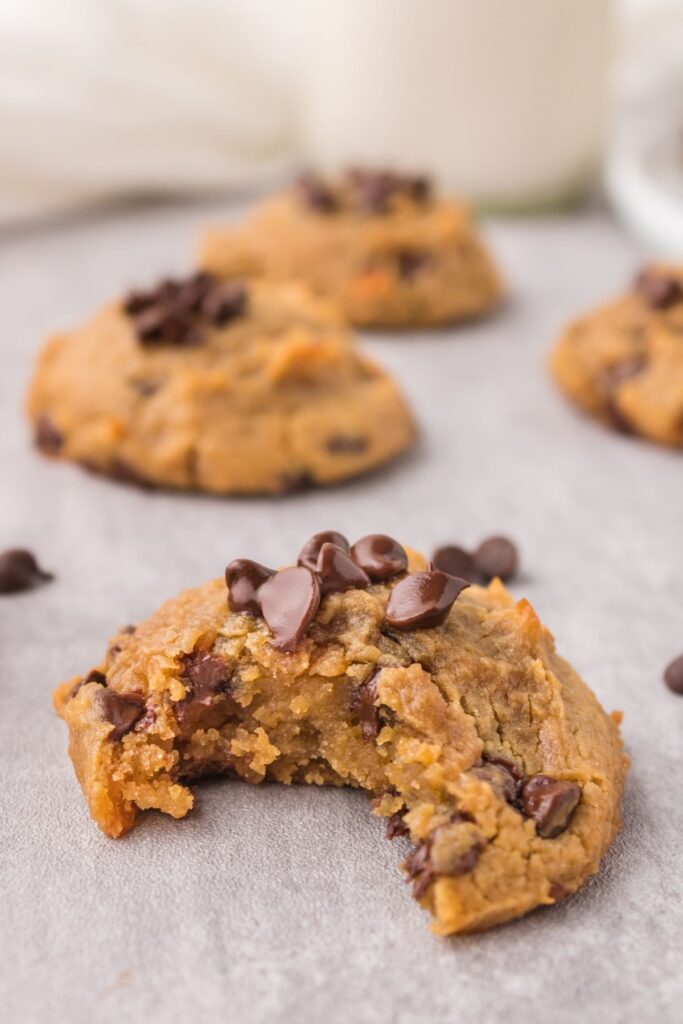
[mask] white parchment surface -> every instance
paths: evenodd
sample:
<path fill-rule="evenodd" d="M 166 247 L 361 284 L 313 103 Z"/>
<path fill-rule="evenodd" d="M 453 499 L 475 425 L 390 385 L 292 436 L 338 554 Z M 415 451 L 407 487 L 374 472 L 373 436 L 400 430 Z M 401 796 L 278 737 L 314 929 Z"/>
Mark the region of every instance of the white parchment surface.
<path fill-rule="evenodd" d="M 33 356 L 46 332 L 75 323 L 120 289 L 185 267 L 210 208 L 157 206 L 59 224 L 0 239 L 0 547 L 29 545 L 58 576 L 55 582 L 29 594 L 0 598 L 0 1017 L 9 1024 L 219 1023 L 224 1024 L 536 1024 L 668 1024 L 681 1019 L 683 995 L 683 701 L 663 688 L 661 670 L 683 647 L 683 455 L 606 432 L 574 412 L 555 392 L 544 367 L 548 347 L 566 317 L 621 288 L 643 257 L 600 211 L 543 220 L 491 223 L 489 233 L 511 284 L 510 306 L 487 323 L 430 334 L 370 338 L 367 346 L 403 380 L 423 427 L 420 449 L 395 467 L 354 485 L 282 500 L 229 500 L 137 491 L 40 458 L 30 448 L 20 403 Z M 331 527 L 350 535 L 385 531 L 420 549 L 451 539 L 471 544 L 492 532 L 508 532 L 521 544 L 524 572 L 513 592 L 529 597 L 569 658 L 608 707 L 625 711 L 624 734 L 633 763 L 626 794 L 624 828 L 599 877 L 568 902 L 482 936 L 437 940 L 397 871 L 404 848 L 387 843 L 362 794 L 213 782 L 198 788 L 197 808 L 183 823 L 149 813 L 125 840 L 109 841 L 90 822 L 66 752 L 65 726 L 52 715 L 49 692 L 57 682 L 96 664 L 114 627 L 143 618 L 175 591 L 221 573 L 228 559 L 244 555 L 272 565 L 289 560 L 312 532 Z"/>

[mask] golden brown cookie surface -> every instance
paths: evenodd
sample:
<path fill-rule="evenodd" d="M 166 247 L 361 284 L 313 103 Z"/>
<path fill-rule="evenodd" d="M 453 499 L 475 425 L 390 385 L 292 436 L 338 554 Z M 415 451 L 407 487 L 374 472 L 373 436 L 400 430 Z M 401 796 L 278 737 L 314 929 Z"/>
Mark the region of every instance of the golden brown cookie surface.
<path fill-rule="evenodd" d="M 140 810 L 153 807 L 180 818 L 193 806 L 190 781 L 219 772 L 249 781 L 359 786 L 373 798 L 375 813 L 389 818 L 388 836 L 408 835 L 415 847 L 403 865 L 417 899 L 433 914 L 435 930 L 442 934 L 486 928 L 567 896 L 596 871 L 620 824 L 620 800 L 626 766 L 615 718 L 605 714 L 589 689 L 556 651 L 551 637 L 526 600 L 515 603 L 497 580 L 484 589 L 425 567 L 425 561 L 386 537 L 373 536 L 351 545 L 338 533 L 313 537 L 300 554 L 297 566 L 276 573 L 244 558 L 229 564 L 226 578 L 180 594 L 134 631 L 115 636 L 100 667 L 57 688 L 54 705 L 69 727 L 71 755 L 93 818 L 109 836 L 126 833 Z"/>
<path fill-rule="evenodd" d="M 427 180 L 385 173 L 356 172 L 330 184 L 309 176 L 284 194 L 259 206 L 241 227 L 208 231 L 201 247 L 200 264 L 210 271 L 230 276 L 247 268 L 276 278 L 304 280 L 323 296 L 335 301 L 353 324 L 372 327 L 432 326 L 478 316 L 499 303 L 502 284 L 465 206 L 433 198 Z"/>
<path fill-rule="evenodd" d="M 551 370 L 562 391 L 579 406 L 614 428 L 672 446 L 683 446 L 683 268 L 661 265 L 642 271 L 627 294 L 571 323 L 558 342 L 552 356 Z"/>
<path fill-rule="evenodd" d="M 376 467 L 409 447 L 415 436 L 414 420 L 391 377 L 362 355 L 336 313 L 297 284 L 220 282 L 203 273 L 183 281 L 166 281 L 151 291 L 131 293 L 123 302 L 110 305 L 81 328 L 49 339 L 40 356 L 29 391 L 28 408 L 39 449 L 119 478 L 153 485 L 227 493 L 285 492 L 304 485 L 333 483 Z"/>

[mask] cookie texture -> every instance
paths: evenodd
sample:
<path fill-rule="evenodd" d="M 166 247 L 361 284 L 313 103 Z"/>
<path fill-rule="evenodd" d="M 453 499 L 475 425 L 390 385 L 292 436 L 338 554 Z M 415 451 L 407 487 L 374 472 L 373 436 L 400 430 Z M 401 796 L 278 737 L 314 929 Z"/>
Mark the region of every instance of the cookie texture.
<path fill-rule="evenodd" d="M 61 685 L 54 694 L 55 708 L 68 725 L 70 753 L 93 819 L 109 837 L 127 833 L 139 812 L 153 807 L 180 819 L 193 807 L 192 783 L 205 775 L 228 774 L 244 780 L 359 787 L 368 792 L 375 814 L 387 818 L 387 837 L 405 836 L 414 846 L 401 866 L 415 897 L 431 914 L 436 933 L 482 930 L 568 896 L 595 872 L 620 826 L 620 801 L 626 768 L 616 715 L 608 716 L 570 665 L 556 654 L 552 638 L 526 600 L 514 602 L 498 579 L 483 588 L 426 566 L 422 558 L 383 536 L 366 538 L 352 546 L 333 531 L 312 538 L 293 567 L 277 572 L 244 558 L 230 563 L 225 577 L 178 595 L 144 623 L 115 635 L 100 666 Z"/>
<path fill-rule="evenodd" d="M 605 423 L 623 432 L 636 434 L 666 445 L 683 447 L 683 267 L 661 264 L 643 269 L 626 294 L 572 322 L 560 337 L 552 355 L 551 370 L 562 391 L 576 404 Z"/>
<path fill-rule="evenodd" d="M 336 312 L 295 283 L 220 282 L 205 273 L 180 281 L 166 281 L 147 292 L 133 292 L 125 300 L 107 306 L 81 328 L 50 338 L 39 357 L 27 400 L 37 446 L 46 454 L 66 458 L 122 480 L 158 486 L 223 493 L 281 493 L 315 484 L 332 484 L 379 466 L 405 450 L 415 438 L 415 424 L 403 397 L 389 375 L 360 353 Z"/>
<path fill-rule="evenodd" d="M 355 171 L 332 183 L 306 177 L 285 193 L 260 205 L 241 226 L 207 231 L 200 250 L 200 264 L 210 272 L 230 276 L 246 269 L 282 279 L 299 278 L 338 304 L 351 323 L 362 326 L 401 328 L 438 325 L 479 316 L 498 304 L 502 290 L 499 276 L 465 206 L 435 198 L 426 180 L 390 174 Z"/>

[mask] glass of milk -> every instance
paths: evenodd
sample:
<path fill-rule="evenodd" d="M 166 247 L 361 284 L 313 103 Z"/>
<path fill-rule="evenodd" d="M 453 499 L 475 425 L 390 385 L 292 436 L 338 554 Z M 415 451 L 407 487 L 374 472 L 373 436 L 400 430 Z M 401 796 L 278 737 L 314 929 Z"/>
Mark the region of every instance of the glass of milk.
<path fill-rule="evenodd" d="M 302 125 L 304 154 L 312 166 L 331 173 L 353 165 L 374 165 L 430 172 L 445 191 L 462 194 L 483 205 L 516 209 L 561 204 L 581 193 L 599 165 L 605 134 L 608 77 L 614 12 L 612 0 L 315 0 L 308 6 L 309 39 L 303 66 Z"/>

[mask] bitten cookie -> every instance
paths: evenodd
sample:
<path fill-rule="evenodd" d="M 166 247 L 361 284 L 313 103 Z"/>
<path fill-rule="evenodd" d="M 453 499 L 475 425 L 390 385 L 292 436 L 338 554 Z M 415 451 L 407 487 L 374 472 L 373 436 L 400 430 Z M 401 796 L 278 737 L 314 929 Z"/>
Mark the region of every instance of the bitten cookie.
<path fill-rule="evenodd" d="M 129 831 L 140 809 L 156 808 L 179 819 L 191 809 L 194 797 L 188 784 L 207 774 L 226 773 L 246 780 L 360 787 L 372 798 L 375 813 L 388 818 L 388 837 L 407 836 L 415 846 L 402 865 L 415 897 L 433 916 L 433 928 L 440 934 L 483 929 L 567 897 L 595 872 L 620 826 L 620 801 L 626 768 L 616 715 L 608 716 L 572 668 L 556 654 L 553 639 L 526 600 L 515 603 L 497 579 L 484 588 L 426 566 L 424 560 L 384 535 L 370 535 L 351 546 L 343 535 L 332 531 L 313 536 L 300 552 L 296 566 L 276 572 L 246 558 L 230 562 L 225 577 L 178 595 L 143 624 L 116 635 L 99 667 L 58 687 L 55 708 L 68 724 L 71 756 L 93 819 L 113 838 Z"/>
<path fill-rule="evenodd" d="M 391 174 L 354 171 L 332 184 L 311 176 L 302 178 L 292 189 L 258 207 L 242 226 L 208 231 L 202 243 L 199 262 L 205 269 L 227 277 L 247 269 L 278 278 L 301 278 L 322 295 L 335 301 L 353 324 L 371 327 L 404 327 L 437 325 L 478 316 L 499 303 L 502 283 L 465 206 L 434 198 L 427 180 Z"/>
<path fill-rule="evenodd" d="M 403 397 L 390 377 L 357 350 L 354 340 L 332 309 L 296 284 L 273 284 L 262 281 L 222 282 L 203 272 L 183 281 L 165 281 L 153 290 L 131 293 L 124 301 L 109 305 L 82 328 L 51 338 L 41 353 L 28 396 L 28 413 L 34 425 L 36 445 L 45 453 L 69 459 L 120 479 L 168 487 L 227 493 L 280 493 L 314 484 L 331 484 L 374 468 L 406 449 L 416 436 L 414 422 Z"/>
<path fill-rule="evenodd" d="M 557 343 L 551 362 L 552 373 L 563 392 L 579 406 L 616 429 L 636 434 L 667 445 L 683 446 L 683 267 L 659 265 L 648 268 L 639 274 L 629 292 L 570 324 Z"/>

